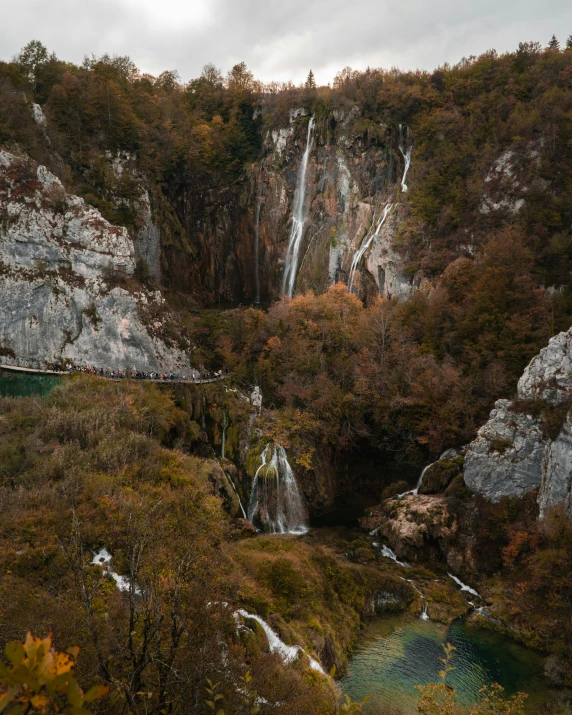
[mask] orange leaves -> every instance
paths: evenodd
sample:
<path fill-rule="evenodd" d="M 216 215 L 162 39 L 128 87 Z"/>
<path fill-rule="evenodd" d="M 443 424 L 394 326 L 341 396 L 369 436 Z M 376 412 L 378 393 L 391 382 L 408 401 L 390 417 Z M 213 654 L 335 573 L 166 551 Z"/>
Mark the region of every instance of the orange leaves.
<path fill-rule="evenodd" d="M 102 685 L 95 685 L 85 695 L 73 676 L 73 668 L 79 652 L 79 647 L 70 647 L 66 653 L 57 651 L 53 648 L 51 634 L 43 639 L 35 637 L 29 632 L 24 643 L 13 642 L 6 645 L 5 654 L 12 667 L 8 667 L 0 663 L 0 712 L 19 714 L 31 712 L 44 713 L 53 712 L 74 715 L 82 715 L 90 713 L 83 705 L 104 697 L 109 689 Z M 5 709 L 10 705 L 14 705 L 10 710 Z"/>
<path fill-rule="evenodd" d="M 268 339 L 264 350 L 271 351 L 278 351 L 281 347 L 282 343 L 281 339 L 277 336 L 273 336 Z"/>
<path fill-rule="evenodd" d="M 522 555 L 535 550 L 538 544 L 538 535 L 529 531 L 515 529 L 510 534 L 510 540 L 508 545 L 502 549 L 503 562 L 506 567 L 512 568 Z"/>

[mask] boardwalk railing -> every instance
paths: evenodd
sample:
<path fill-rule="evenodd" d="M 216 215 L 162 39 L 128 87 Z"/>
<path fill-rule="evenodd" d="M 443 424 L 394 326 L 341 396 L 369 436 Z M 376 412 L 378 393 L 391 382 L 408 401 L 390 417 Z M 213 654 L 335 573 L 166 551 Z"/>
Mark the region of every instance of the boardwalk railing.
<path fill-rule="evenodd" d="M 100 378 L 118 382 L 127 379 L 133 379 L 145 382 L 150 382 L 166 384 L 180 383 L 200 385 L 222 381 L 226 379 L 229 375 L 220 375 L 204 378 L 176 378 L 166 377 L 162 378 L 158 377 L 154 378 L 133 376 L 129 373 L 121 376 L 105 374 L 101 375 L 96 372 L 84 372 L 80 369 L 76 370 L 64 370 L 60 371 L 35 368 L 30 368 L 4 364 L 0 364 L 0 370 L 3 370 L 34 375 L 65 376 L 77 374 L 90 374 Z"/>

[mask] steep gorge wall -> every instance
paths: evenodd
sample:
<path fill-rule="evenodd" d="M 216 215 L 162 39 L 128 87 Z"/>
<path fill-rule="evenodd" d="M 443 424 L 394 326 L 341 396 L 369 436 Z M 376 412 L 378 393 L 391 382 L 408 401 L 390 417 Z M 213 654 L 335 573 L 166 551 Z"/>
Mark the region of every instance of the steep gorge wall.
<path fill-rule="evenodd" d="M 247 179 L 232 186 L 203 187 L 190 183 L 170 188 L 168 197 L 156 202 L 155 223 L 161 227 L 162 275 L 166 286 L 193 295 L 200 303 L 229 302 L 255 302 L 259 291 L 261 302 L 266 303 L 281 298 L 285 259 L 292 220 L 294 196 L 301 157 L 305 149 L 309 116 L 304 108 L 291 111 L 289 126 L 266 130 L 261 159 L 252 165 Z M 407 207 L 400 183 L 403 170 L 394 130 L 383 130 L 383 140 L 370 143 L 353 127 L 360 108 L 354 107 L 317 120 L 306 174 L 305 223 L 295 290 L 323 292 L 335 281 L 348 282 L 352 259 L 361 242 L 376 224 L 384 206 L 392 202 L 393 207 L 388 219 L 364 256 L 354 278 L 355 291 L 362 297 L 370 298 L 375 295 L 405 297 L 411 289 L 410 283 L 403 275 L 402 259 L 395 249 L 396 235 Z"/>

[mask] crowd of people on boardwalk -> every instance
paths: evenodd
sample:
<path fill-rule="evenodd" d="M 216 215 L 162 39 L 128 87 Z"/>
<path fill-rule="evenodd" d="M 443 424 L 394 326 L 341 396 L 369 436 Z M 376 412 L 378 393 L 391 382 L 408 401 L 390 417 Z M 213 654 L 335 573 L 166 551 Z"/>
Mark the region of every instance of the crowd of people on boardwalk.
<path fill-rule="evenodd" d="M 169 372 L 130 370 L 112 370 L 88 365 L 78 366 L 74 364 L 61 364 L 57 363 L 45 365 L 43 370 L 69 374 L 76 372 L 98 376 L 113 380 L 128 379 L 162 381 L 197 381 L 222 379 L 228 374 L 228 370 L 221 370 L 214 372 L 193 370 L 192 374 L 188 375 L 173 371 Z"/>

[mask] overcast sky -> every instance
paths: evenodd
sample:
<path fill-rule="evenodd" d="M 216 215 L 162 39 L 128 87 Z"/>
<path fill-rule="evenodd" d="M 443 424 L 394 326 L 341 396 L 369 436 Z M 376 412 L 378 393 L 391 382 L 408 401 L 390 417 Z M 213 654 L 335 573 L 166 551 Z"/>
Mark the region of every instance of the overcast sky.
<path fill-rule="evenodd" d="M 0 0 L 0 59 L 9 60 L 29 40 L 38 39 L 61 58 L 80 64 L 86 54 L 129 54 L 142 71 L 158 74 L 165 69 L 177 69 L 184 81 L 199 75 L 203 65 L 211 61 L 225 72 L 234 64 L 244 60 L 257 77 L 263 81 L 291 79 L 300 83 L 312 67 L 319 84 L 327 83 L 345 66 L 363 70 L 366 66 L 432 69 L 446 62 L 454 63 L 467 56 L 494 48 L 500 52 L 515 49 L 520 41 L 538 41 L 545 45 L 554 33 L 563 45 L 572 31 L 572 0 L 346 0 Z"/>

